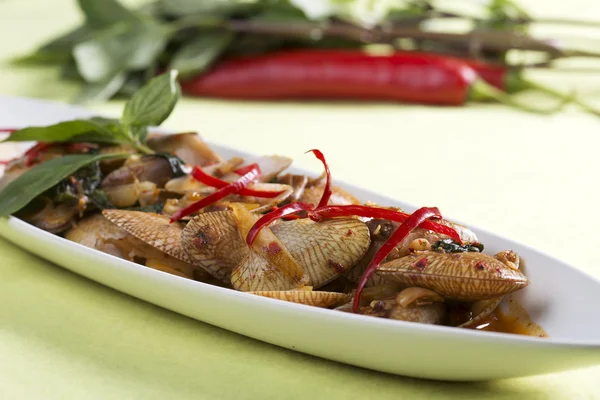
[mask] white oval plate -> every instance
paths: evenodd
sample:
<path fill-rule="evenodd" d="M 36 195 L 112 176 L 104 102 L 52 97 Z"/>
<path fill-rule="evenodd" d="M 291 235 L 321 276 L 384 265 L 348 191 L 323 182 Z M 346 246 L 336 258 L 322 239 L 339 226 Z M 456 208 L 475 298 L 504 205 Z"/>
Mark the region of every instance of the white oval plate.
<path fill-rule="evenodd" d="M 24 249 L 88 278 L 120 291 L 165 308 L 246 336 L 290 349 L 341 362 L 390 373 L 416 377 L 450 380 L 484 380 L 524 376 L 572 369 L 600 363 L 600 325 L 595 307 L 600 303 L 600 282 L 570 266 L 526 246 L 475 228 L 478 237 L 486 246 L 486 252 L 492 253 L 505 249 L 514 249 L 526 262 L 525 272 L 532 284 L 516 296 L 534 320 L 546 330 L 551 338 L 547 339 L 387 320 L 316 308 L 265 298 L 221 288 L 171 275 L 135 264 L 85 247 L 48 233 L 12 217 L 0 219 L 0 235 Z M 0 127 L 14 127 L 49 124 L 64 120 L 88 116 L 89 112 L 80 108 L 34 100 L 0 97 Z M 388 205 L 398 205 L 412 211 L 414 207 L 347 184 L 337 182 L 361 199 Z M 4 144 L 0 150 L 3 157 L 10 151 L 14 156 L 23 150 L 23 144 Z M 215 150 L 225 157 L 235 155 L 248 156 L 237 150 L 214 146 Z"/>

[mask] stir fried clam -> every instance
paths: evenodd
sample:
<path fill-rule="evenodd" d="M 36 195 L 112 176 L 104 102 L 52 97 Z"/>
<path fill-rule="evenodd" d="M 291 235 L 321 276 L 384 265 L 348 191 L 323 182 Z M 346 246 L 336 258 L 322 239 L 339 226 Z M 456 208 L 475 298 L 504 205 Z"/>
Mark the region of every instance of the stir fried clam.
<path fill-rule="evenodd" d="M 111 222 L 100 214 L 94 214 L 81 220 L 65 234 L 65 238 L 91 248 L 131 261 L 136 262 L 151 268 L 183 277 L 204 281 L 208 278 L 208 274 L 196 268 L 181 257 L 176 256 L 181 255 L 174 251 L 172 253 L 160 251 L 156 247 L 143 242 Z"/>
<path fill-rule="evenodd" d="M 23 219 L 53 233 L 65 232 L 66 238 L 92 248 L 168 273 L 270 298 L 375 317 L 421 323 L 476 328 L 495 315 L 502 300 L 508 295 L 526 287 L 529 281 L 520 269 L 519 256 L 510 250 L 493 255 L 485 254 L 474 232 L 464 226 L 442 219 L 437 209 L 424 208 L 412 213 L 362 202 L 351 194 L 331 184 L 331 176 L 323 155 L 315 149 L 314 154 L 324 163 L 326 173 L 318 178 L 286 172 L 293 160 L 279 156 L 265 156 L 248 159 L 237 157 L 224 160 L 195 134 L 185 134 L 151 137 L 147 146 L 160 153 L 145 155 L 133 154 L 125 160 L 102 160 L 91 169 L 73 175 L 61 186 L 69 201 L 53 192 L 45 193 L 20 212 Z M 30 167 L 22 160 L 9 165 L 6 181 Z M 136 153 L 131 147 L 95 145 L 98 152 Z M 63 146 L 36 157 L 57 157 L 68 148 Z"/>

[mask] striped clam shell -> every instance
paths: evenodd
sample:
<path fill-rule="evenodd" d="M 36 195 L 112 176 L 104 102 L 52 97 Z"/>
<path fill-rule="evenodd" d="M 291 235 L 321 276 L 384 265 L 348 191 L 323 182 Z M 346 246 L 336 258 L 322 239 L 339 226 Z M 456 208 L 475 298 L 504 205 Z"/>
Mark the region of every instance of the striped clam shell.
<path fill-rule="evenodd" d="M 456 253 L 445 253 L 429 251 L 415 253 L 380 265 L 377 270 L 377 274 L 386 279 L 408 285 L 426 288 L 435 291 L 446 299 L 462 301 L 475 301 L 495 298 L 516 291 L 525 287 L 529 284 L 528 278 L 518 270 L 514 269 L 492 256 L 476 252 Z"/>
<path fill-rule="evenodd" d="M 111 209 L 107 209 L 102 212 L 103 216 L 130 234 L 169 255 L 187 263 L 193 263 L 183 249 L 181 239 L 181 235 L 183 231 L 183 225 L 179 223 L 169 223 L 169 218 L 165 216 L 153 213 L 135 211 Z"/>
<path fill-rule="evenodd" d="M 216 278 L 229 283 L 232 270 L 251 252 L 240 236 L 234 214 L 230 211 L 216 211 L 218 212 L 203 213 L 190 220 L 183 230 L 181 237 L 183 248 L 192 263 L 203 268 Z"/>
<path fill-rule="evenodd" d="M 290 221 L 273 225 L 271 230 L 289 251 L 292 256 L 303 268 L 309 277 L 309 286 L 319 287 L 338 277 L 345 272 L 364 256 L 369 248 L 370 242 L 369 230 L 365 224 L 357 219 L 347 218 L 336 218 L 317 223 L 307 219 Z"/>
<path fill-rule="evenodd" d="M 297 289 L 303 285 L 305 281 L 292 277 L 281 272 L 276 266 L 261 255 L 253 251 L 249 253 L 231 273 L 231 283 L 234 289 L 245 292 L 256 291 L 273 291 Z"/>
<path fill-rule="evenodd" d="M 333 307 L 348 301 L 348 295 L 343 293 L 319 291 L 297 290 L 291 290 L 287 291 L 259 291 L 247 292 L 249 293 L 265 297 L 291 302 L 312 306 L 326 308 Z"/>

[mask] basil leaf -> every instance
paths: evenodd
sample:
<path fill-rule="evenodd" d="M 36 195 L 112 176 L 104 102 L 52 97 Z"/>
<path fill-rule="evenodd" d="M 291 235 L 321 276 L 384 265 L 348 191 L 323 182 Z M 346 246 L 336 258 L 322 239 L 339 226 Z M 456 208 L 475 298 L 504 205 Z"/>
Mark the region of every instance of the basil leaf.
<path fill-rule="evenodd" d="M 69 55 L 70 59 L 67 63 L 63 64 L 60 70 L 60 75 L 61 79 L 69 81 L 74 81 L 81 84 L 82 78 L 77 68 L 71 55 Z"/>
<path fill-rule="evenodd" d="M 12 65 L 19 66 L 31 66 L 35 65 L 58 64 L 64 63 L 69 61 L 71 55 L 70 51 L 54 51 L 38 50 L 33 53 L 15 58 L 10 61 Z"/>
<path fill-rule="evenodd" d="M 77 28 L 42 45 L 39 49 L 39 51 L 53 52 L 62 51 L 70 51 L 74 45 L 87 39 L 91 33 L 91 29 L 88 25 L 83 25 Z"/>
<path fill-rule="evenodd" d="M 180 97 L 180 87 L 177 81 L 178 72 L 175 69 L 156 77 L 151 80 L 143 87 L 126 103 L 123 113 L 122 120 L 125 126 L 158 126 L 169 116 Z"/>
<path fill-rule="evenodd" d="M 80 8 L 86 17 L 87 23 L 94 28 L 103 28 L 117 21 L 130 19 L 131 20 L 138 18 L 133 12 L 114 0 L 77 0 Z"/>
<path fill-rule="evenodd" d="M 140 19 L 134 23 L 129 23 L 125 21 L 120 22 L 100 31 L 90 39 L 76 45 L 73 49 L 73 56 L 82 77 L 88 82 L 104 82 L 124 70 L 135 70 L 144 69 L 152 65 L 165 48 L 169 31 L 163 26 L 151 19 Z"/>
<path fill-rule="evenodd" d="M 35 166 L 8 184 L 0 193 L 0 216 L 7 216 L 16 212 L 23 208 L 39 195 L 57 184 L 70 175 L 74 173 L 79 169 L 97 161 L 110 158 L 125 158 L 130 156 L 127 154 L 98 154 L 94 155 L 68 155 L 39 164 Z"/>
<path fill-rule="evenodd" d="M 24 66 L 54 64 L 60 64 L 69 62 L 71 58 L 71 51 L 76 44 L 85 40 L 89 37 L 91 30 L 88 26 L 84 25 L 75 29 L 44 44 L 32 53 L 12 59 L 11 64 L 19 66 Z"/>
<path fill-rule="evenodd" d="M 100 167 L 100 163 L 96 161 L 78 170 L 57 184 L 53 189 L 55 202 L 63 203 L 65 202 L 76 203 L 80 201 L 83 194 L 86 204 L 90 204 L 99 209 L 114 208 L 108 199 L 105 193 L 100 187 L 102 179 L 102 172 Z M 72 182 L 70 179 L 71 176 L 75 178 L 76 183 Z"/>
<path fill-rule="evenodd" d="M 152 155 L 157 157 L 161 157 L 167 160 L 170 166 L 173 173 L 174 178 L 177 178 L 186 175 L 186 173 L 184 170 L 185 163 L 178 157 L 172 154 L 164 152 L 160 152 Z"/>
<path fill-rule="evenodd" d="M 74 100 L 73 103 L 82 104 L 94 101 L 107 100 L 114 96 L 118 92 L 120 91 L 126 80 L 127 74 L 122 72 L 117 74 L 109 80 L 102 82 L 93 83 L 85 85 Z"/>
<path fill-rule="evenodd" d="M 432 250 L 437 251 L 443 251 L 452 253 L 467 252 L 483 252 L 484 248 L 484 245 L 480 243 L 463 244 L 456 242 L 451 239 L 445 239 L 435 242 L 432 247 Z"/>
<path fill-rule="evenodd" d="M 67 121 L 44 127 L 28 127 L 14 132 L 7 138 L 3 141 L 34 141 L 53 142 L 78 141 L 95 141 L 105 143 L 117 143 L 121 142 L 116 131 L 119 122 L 116 120 L 97 117 L 87 120 L 75 120 Z"/>
<path fill-rule="evenodd" d="M 233 34 L 229 32 L 214 32 L 204 34 L 198 38 L 191 41 L 182 46 L 174 56 L 171 62 L 170 67 L 179 71 L 182 76 L 185 77 L 201 73 L 210 67 L 214 62 L 226 49 L 233 39 Z"/>
<path fill-rule="evenodd" d="M 181 17 L 190 16 L 190 14 L 209 15 L 227 15 L 235 13 L 241 13 L 256 8 L 261 2 L 261 0 L 247 0 L 243 1 L 235 0 L 159 0 L 156 5 L 157 11 L 163 14 L 176 17 Z"/>
<path fill-rule="evenodd" d="M 130 127 L 132 137 L 139 143 L 144 144 L 148 135 L 148 128 L 145 126 L 135 126 L 131 128 Z"/>

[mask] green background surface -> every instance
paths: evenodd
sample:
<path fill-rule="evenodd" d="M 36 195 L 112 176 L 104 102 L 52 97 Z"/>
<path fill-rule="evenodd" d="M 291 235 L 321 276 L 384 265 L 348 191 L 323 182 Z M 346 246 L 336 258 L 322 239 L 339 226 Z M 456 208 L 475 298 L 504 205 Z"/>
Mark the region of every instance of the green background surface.
<path fill-rule="evenodd" d="M 394 104 L 248 103 L 185 99 L 164 126 L 175 129 L 197 130 L 210 141 L 261 153 L 280 153 L 294 157 L 298 165 L 319 172 L 319 164 L 302 152 L 318 146 L 329 157 L 335 177 L 363 185 L 414 204 L 439 206 L 445 214 L 530 244 L 600 278 L 600 254 L 596 251 L 600 214 L 593 212 L 600 202 L 598 189 L 600 120 L 571 109 L 555 117 L 530 116 L 498 106 L 473 106 L 459 109 L 404 106 Z M 236 335 L 156 307 L 104 287 L 44 261 L 0 240 L 0 398 L 89 399 L 120 398 L 275 399 L 312 398 L 345 399 L 457 398 L 587 399 L 600 398 L 600 367 L 552 375 L 484 383 L 443 383 L 386 375 L 299 354 Z M 56 69 L 16 69 L 6 64 L 6 59 L 31 50 L 49 36 L 63 32 L 81 19 L 71 0 L 0 0 L 0 94 L 68 101 L 78 88 L 58 81 Z M 551 16 L 600 17 L 600 5 L 595 1 L 546 2 L 540 0 L 523 2 L 529 10 Z M 592 75 L 576 75 L 557 83 L 563 87 L 570 83 L 590 97 L 599 91 L 600 80 Z M 93 110 L 114 115 L 121 111 L 121 101 L 92 105 Z M 542 80 L 554 82 L 551 76 L 539 76 Z M 461 179 L 441 179 L 449 175 Z"/>

